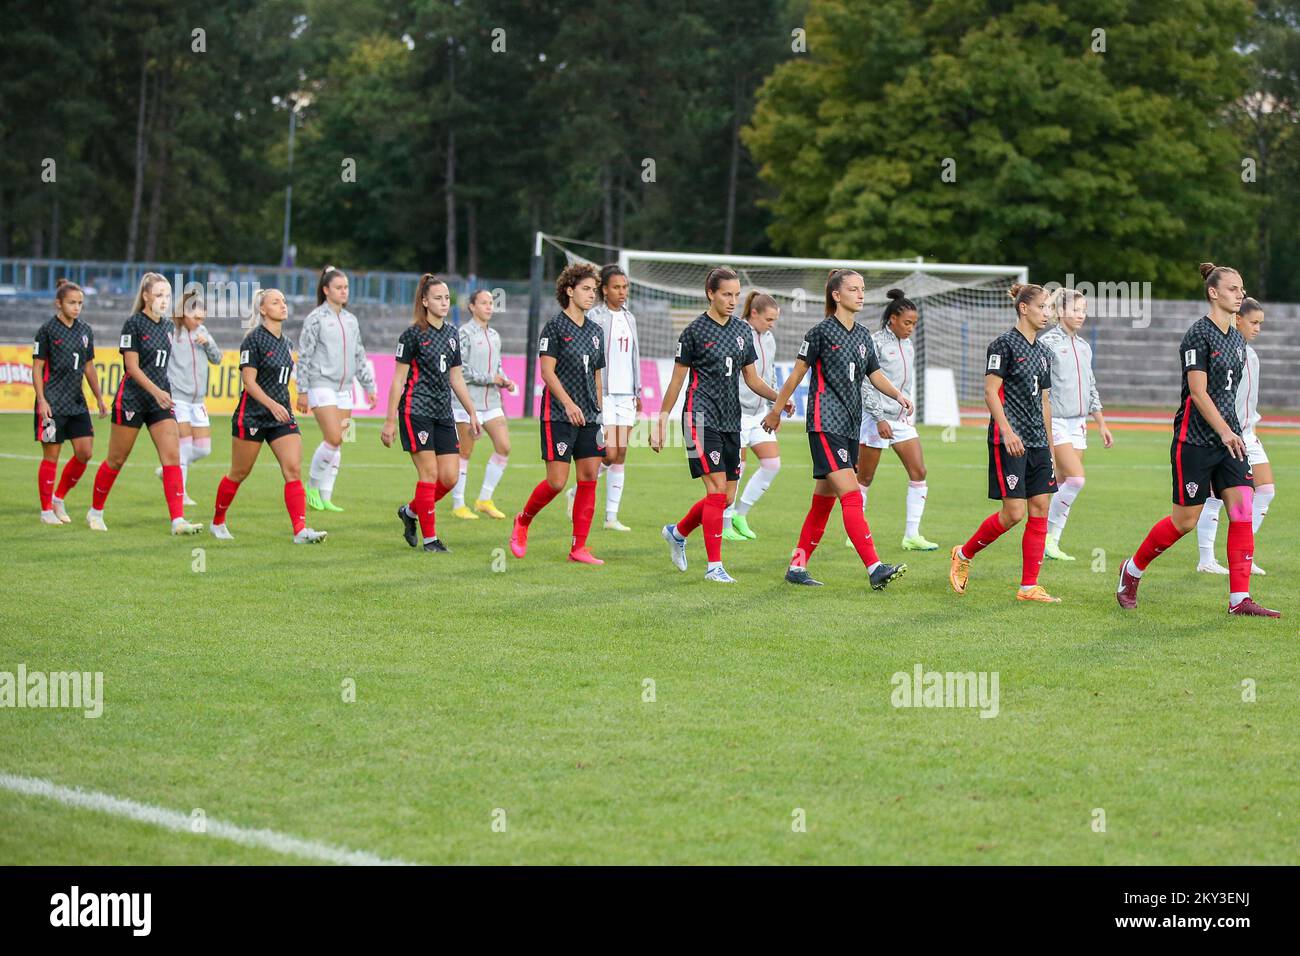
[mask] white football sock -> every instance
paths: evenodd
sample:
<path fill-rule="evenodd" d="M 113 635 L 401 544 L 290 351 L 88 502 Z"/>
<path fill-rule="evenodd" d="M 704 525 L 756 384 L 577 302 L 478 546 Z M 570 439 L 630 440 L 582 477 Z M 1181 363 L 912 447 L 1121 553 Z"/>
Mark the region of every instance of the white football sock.
<path fill-rule="evenodd" d="M 508 458 L 494 452 L 490 457 L 485 472 L 485 476 L 479 494 L 479 500 L 487 501 L 491 499 L 508 463 Z"/>
<path fill-rule="evenodd" d="M 326 501 L 331 500 L 333 490 L 341 462 L 342 451 L 340 446 L 335 446 L 326 468 L 325 473 L 318 486 L 321 498 Z"/>
<path fill-rule="evenodd" d="M 864 516 L 866 515 L 869 486 L 859 483 L 858 487 L 861 495 L 863 508 L 862 508 Z"/>
<path fill-rule="evenodd" d="M 1068 477 L 1061 482 L 1056 493 L 1052 497 L 1049 509 L 1048 520 L 1048 533 L 1059 537 L 1067 522 L 1071 505 L 1085 484 L 1085 477 Z"/>
<path fill-rule="evenodd" d="M 1208 497 L 1197 522 L 1197 535 L 1199 554 L 1199 564 L 1206 565 L 1213 563 L 1215 559 L 1215 544 L 1222 501 L 1215 497 Z"/>
<path fill-rule="evenodd" d="M 453 499 L 453 507 L 458 508 L 465 506 L 465 489 L 467 481 L 468 461 L 465 457 L 460 457 L 458 462 L 459 472 L 457 481 L 452 491 Z"/>
<path fill-rule="evenodd" d="M 1252 518 L 1253 531 L 1257 533 L 1268 511 L 1270 503 L 1275 496 L 1275 485 L 1271 483 L 1255 487 Z"/>
<path fill-rule="evenodd" d="M 322 440 L 313 453 L 309 468 L 309 482 L 311 487 L 317 489 L 321 488 L 321 482 L 326 476 L 331 465 L 336 447 Z"/>
<path fill-rule="evenodd" d="M 753 474 L 743 490 L 735 510 L 739 515 L 747 515 L 752 507 L 756 504 L 771 486 L 781 466 L 780 457 L 775 456 L 759 460 L 759 467 Z"/>
<path fill-rule="evenodd" d="M 925 506 L 928 489 L 927 482 L 923 481 L 909 481 L 909 485 L 906 499 L 906 526 L 905 533 L 907 537 L 913 537 L 918 535 Z"/>
<path fill-rule="evenodd" d="M 616 521 L 624 489 L 625 477 L 625 464 L 615 464 L 608 467 L 606 475 L 606 521 Z"/>

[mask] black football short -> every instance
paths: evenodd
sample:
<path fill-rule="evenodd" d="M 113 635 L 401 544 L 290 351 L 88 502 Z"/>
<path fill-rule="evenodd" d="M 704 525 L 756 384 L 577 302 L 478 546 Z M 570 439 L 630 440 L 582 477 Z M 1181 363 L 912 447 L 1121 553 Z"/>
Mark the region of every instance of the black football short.
<path fill-rule="evenodd" d="M 1057 492 L 1057 488 L 1051 452 L 1049 447 L 1026 447 L 1024 455 L 1017 457 L 1011 456 L 1005 445 L 989 443 L 989 498 L 995 500 L 1010 498 L 1024 499 Z"/>
<path fill-rule="evenodd" d="M 856 469 L 859 453 L 859 441 L 857 437 L 849 438 L 826 432 L 810 431 L 808 435 L 813 465 L 813 478 L 818 479 L 825 478 L 834 471 L 846 468 Z"/>
<path fill-rule="evenodd" d="M 175 418 L 174 408 L 162 409 L 152 397 L 144 394 L 137 389 L 129 389 L 129 383 L 122 383 L 112 406 L 112 424 L 135 428 L 149 427 L 161 421 Z"/>
<path fill-rule="evenodd" d="M 1225 446 L 1205 446 L 1179 442 L 1176 437 L 1171 444 L 1171 460 L 1173 483 L 1172 502 L 1177 505 L 1189 506 L 1202 505 L 1210 494 L 1219 494 L 1223 489 L 1236 486 L 1254 486 L 1254 476 L 1248 461 L 1233 458 Z"/>
<path fill-rule="evenodd" d="M 408 452 L 433 452 L 437 455 L 457 454 L 459 450 L 459 442 L 454 420 L 450 419 L 443 421 L 431 418 L 412 416 L 401 421 L 399 427 L 403 449 Z"/>
<path fill-rule="evenodd" d="M 93 436 L 94 432 L 92 421 L 89 412 L 85 411 L 74 415 L 53 415 L 54 431 L 53 437 L 43 436 L 44 421 L 39 413 L 34 413 L 35 439 L 40 442 L 55 444 L 74 439 Z"/>
<path fill-rule="evenodd" d="M 598 424 L 589 423 L 582 426 L 576 426 L 567 421 L 541 420 L 540 425 L 541 454 L 544 461 L 568 461 L 597 457 L 603 458 L 605 454 L 602 427 Z"/>
<path fill-rule="evenodd" d="M 271 443 L 287 435 L 297 435 L 301 432 L 295 419 L 285 423 L 273 422 L 269 424 L 254 422 L 250 422 L 246 419 L 241 423 L 237 413 L 232 419 L 232 437 L 245 440 Z"/>
<path fill-rule="evenodd" d="M 693 478 L 699 478 L 706 474 L 724 472 L 728 481 L 738 481 L 740 472 L 740 432 L 722 432 L 704 425 L 692 435 L 689 429 L 684 434 L 689 469 Z"/>

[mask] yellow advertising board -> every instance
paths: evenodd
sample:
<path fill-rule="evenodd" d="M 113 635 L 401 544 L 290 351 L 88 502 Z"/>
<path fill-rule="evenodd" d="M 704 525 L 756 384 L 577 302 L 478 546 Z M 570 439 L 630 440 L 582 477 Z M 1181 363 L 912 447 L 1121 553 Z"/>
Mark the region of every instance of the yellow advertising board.
<path fill-rule="evenodd" d="M 0 345 L 0 411 L 31 411 L 34 405 L 31 346 Z M 205 404 L 210 415 L 233 414 L 240 392 L 240 376 L 237 350 L 223 351 L 221 363 L 210 367 L 207 398 Z M 106 404 L 111 404 L 120 386 L 124 373 L 122 356 L 117 349 L 96 347 L 94 362 Z M 93 399 L 89 388 L 84 387 L 88 405 L 94 411 Z M 290 380 L 291 397 L 296 400 L 295 384 Z"/>

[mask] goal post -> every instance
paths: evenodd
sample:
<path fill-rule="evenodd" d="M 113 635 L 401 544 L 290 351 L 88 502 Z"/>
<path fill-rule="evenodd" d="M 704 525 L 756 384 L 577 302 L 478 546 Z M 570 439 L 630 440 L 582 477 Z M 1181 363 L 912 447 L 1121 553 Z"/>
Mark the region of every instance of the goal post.
<path fill-rule="evenodd" d="M 833 269 L 850 268 L 864 276 L 866 302 L 858 318 L 873 331 L 879 328 L 889 288 L 901 288 L 918 307 L 919 321 L 915 334 L 918 421 L 929 424 L 960 424 L 959 405 L 982 403 L 984 354 L 988 343 L 1012 324 L 1014 319 L 1007 291 L 1012 283 L 1028 281 L 1025 266 L 929 262 L 913 260 L 866 260 L 759 256 L 632 249 L 575 249 L 573 241 L 539 235 L 538 249 L 543 240 L 564 254 L 564 262 L 617 262 L 628 275 L 630 288 L 628 307 L 636 317 L 642 359 L 667 359 L 673 355 L 678 334 L 706 307 L 704 283 L 710 268 L 727 265 L 739 274 L 743 296 L 753 289 L 773 296 L 782 308 L 775 328 L 778 366 L 790 367 L 806 329 L 824 318 L 824 291 L 827 274 Z"/>

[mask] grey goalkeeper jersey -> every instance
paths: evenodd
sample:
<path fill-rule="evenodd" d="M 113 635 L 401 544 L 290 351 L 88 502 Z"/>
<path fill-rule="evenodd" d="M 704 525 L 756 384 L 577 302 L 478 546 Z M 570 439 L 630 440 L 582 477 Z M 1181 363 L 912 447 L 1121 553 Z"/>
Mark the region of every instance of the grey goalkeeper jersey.
<path fill-rule="evenodd" d="M 208 390 L 209 364 L 220 364 L 223 354 L 204 325 L 200 324 L 194 331 L 174 327 L 170 334 L 171 347 L 168 359 L 167 372 L 173 400 L 189 404 L 201 404 L 205 399 Z M 200 338 L 206 339 L 205 344 L 199 345 L 196 340 Z"/>
<path fill-rule="evenodd" d="M 1045 330 L 1037 339 L 1048 352 L 1051 359 L 1051 408 L 1053 418 L 1074 418 L 1085 417 L 1102 408 L 1093 371 L 1093 357 L 1091 347 L 1086 340 L 1076 334 L 1072 336 L 1058 325 Z"/>
<path fill-rule="evenodd" d="M 872 339 L 880 367 L 894 386 L 915 404 L 916 386 L 916 369 L 914 344 L 911 337 L 900 339 L 886 326 L 872 333 Z M 913 424 L 914 416 L 905 415 L 901 405 L 895 400 L 875 389 L 868 376 L 862 378 L 863 418 L 869 417 L 878 422 L 883 420 Z"/>
<path fill-rule="evenodd" d="M 469 393 L 479 413 L 502 407 L 501 389 L 493 383 L 497 375 L 502 375 L 502 351 L 500 335 L 494 328 L 482 326 L 472 319 L 459 326 L 458 333 L 462 373 Z M 454 399 L 457 407 L 461 407 L 458 399 Z"/>
<path fill-rule="evenodd" d="M 776 345 L 775 336 L 770 330 L 760 334 L 746 321 L 757 356 L 756 369 L 761 379 L 775 390 L 776 387 L 775 362 Z M 742 419 L 765 415 L 770 409 L 772 403 L 751 390 L 740 375 L 738 387 Z"/>
<path fill-rule="evenodd" d="M 1253 433 L 1257 424 L 1261 418 L 1258 407 L 1260 362 L 1257 353 L 1248 343 L 1245 347 L 1245 376 L 1236 393 L 1236 409 L 1239 422 L 1244 433 Z"/>
<path fill-rule="evenodd" d="M 328 304 L 321 304 L 306 316 L 300 336 L 296 376 L 300 392 L 313 387 L 327 387 L 340 391 L 350 388 L 354 376 L 365 391 L 373 393 L 376 387 L 373 374 L 370 370 L 356 317 L 345 308 L 336 314 Z"/>

